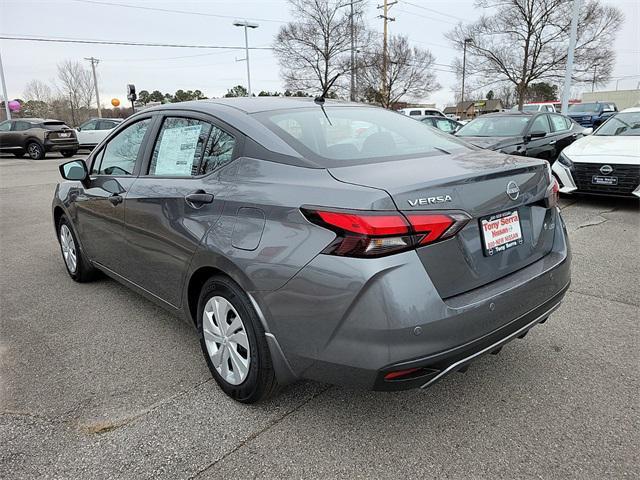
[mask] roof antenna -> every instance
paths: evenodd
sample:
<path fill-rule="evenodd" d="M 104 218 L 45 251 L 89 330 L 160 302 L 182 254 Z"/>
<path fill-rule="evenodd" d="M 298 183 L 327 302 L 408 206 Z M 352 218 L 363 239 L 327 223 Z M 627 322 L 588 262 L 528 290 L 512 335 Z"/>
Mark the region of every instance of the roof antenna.
<path fill-rule="evenodd" d="M 320 106 L 325 117 L 330 125 L 333 126 L 324 108 L 325 98 L 329 90 L 340 75 L 340 73 L 338 73 L 326 84 L 321 95 L 314 98 L 314 102 Z"/>

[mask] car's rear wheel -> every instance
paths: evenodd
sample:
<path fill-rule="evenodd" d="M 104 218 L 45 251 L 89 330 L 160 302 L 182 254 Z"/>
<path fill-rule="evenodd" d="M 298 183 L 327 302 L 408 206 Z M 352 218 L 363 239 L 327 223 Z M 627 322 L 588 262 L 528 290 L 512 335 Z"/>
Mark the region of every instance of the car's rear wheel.
<path fill-rule="evenodd" d="M 77 151 L 78 150 L 66 150 L 59 152 L 61 153 L 63 157 L 68 158 L 73 156 L 76 155 Z"/>
<path fill-rule="evenodd" d="M 81 250 L 73 229 L 67 217 L 63 214 L 58 223 L 58 239 L 60 244 L 62 256 L 68 273 L 72 279 L 78 282 L 84 282 L 92 280 L 94 278 L 96 271 L 84 256 Z"/>
<path fill-rule="evenodd" d="M 27 146 L 27 152 L 32 160 L 42 160 L 45 156 L 45 151 L 43 147 L 39 143 L 35 142 L 30 142 Z"/>
<path fill-rule="evenodd" d="M 224 276 L 214 276 L 207 281 L 202 288 L 198 304 L 198 327 L 203 352 L 211 373 L 222 390 L 233 399 L 245 403 L 253 403 L 267 398 L 275 393 L 278 387 L 263 327 L 248 297 L 236 283 Z"/>

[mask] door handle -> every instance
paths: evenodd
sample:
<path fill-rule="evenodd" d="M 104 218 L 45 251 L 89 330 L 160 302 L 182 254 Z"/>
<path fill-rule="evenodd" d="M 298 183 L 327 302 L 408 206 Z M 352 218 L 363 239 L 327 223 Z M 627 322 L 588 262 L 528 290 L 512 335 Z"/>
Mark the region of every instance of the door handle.
<path fill-rule="evenodd" d="M 550 142 L 549 141 L 549 145 L 553 145 L 557 142 L 554 140 Z"/>
<path fill-rule="evenodd" d="M 187 204 L 193 208 L 201 208 L 203 205 L 212 203 L 215 195 L 207 193 L 203 190 L 198 190 L 185 196 L 185 200 Z"/>
<path fill-rule="evenodd" d="M 115 206 L 123 202 L 123 197 L 120 195 L 115 193 L 108 197 L 108 198 L 111 203 Z"/>

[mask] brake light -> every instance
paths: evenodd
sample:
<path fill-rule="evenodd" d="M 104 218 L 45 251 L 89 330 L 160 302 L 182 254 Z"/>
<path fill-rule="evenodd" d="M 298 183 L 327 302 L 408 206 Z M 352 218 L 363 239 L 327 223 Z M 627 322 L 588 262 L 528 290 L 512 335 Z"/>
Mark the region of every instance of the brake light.
<path fill-rule="evenodd" d="M 411 212 L 404 215 L 399 212 L 322 210 L 303 208 L 302 212 L 311 222 L 336 232 L 337 238 L 322 252 L 328 254 L 355 257 L 379 257 L 421 246 L 452 237 L 468 222 L 469 216 L 458 212 L 450 213 Z"/>
<path fill-rule="evenodd" d="M 546 207 L 551 208 L 557 206 L 559 202 L 559 191 L 560 189 L 559 184 L 555 176 L 552 175 L 552 178 L 549 186 L 547 190 L 547 194 L 545 199 Z"/>

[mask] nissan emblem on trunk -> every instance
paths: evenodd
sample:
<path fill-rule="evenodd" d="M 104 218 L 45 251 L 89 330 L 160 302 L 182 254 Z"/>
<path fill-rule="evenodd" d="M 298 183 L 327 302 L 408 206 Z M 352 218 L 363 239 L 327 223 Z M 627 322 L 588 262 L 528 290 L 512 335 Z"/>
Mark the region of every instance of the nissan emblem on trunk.
<path fill-rule="evenodd" d="M 613 167 L 609 166 L 611 165 L 602 165 L 599 170 L 603 175 L 607 175 L 613 172 Z"/>
<path fill-rule="evenodd" d="M 520 191 L 519 188 L 518 184 L 514 181 L 510 181 L 507 185 L 506 192 L 509 197 L 510 198 L 515 201 L 519 196 Z"/>

